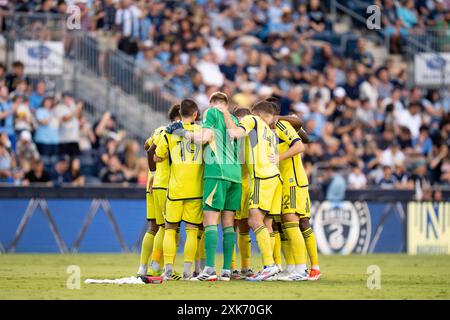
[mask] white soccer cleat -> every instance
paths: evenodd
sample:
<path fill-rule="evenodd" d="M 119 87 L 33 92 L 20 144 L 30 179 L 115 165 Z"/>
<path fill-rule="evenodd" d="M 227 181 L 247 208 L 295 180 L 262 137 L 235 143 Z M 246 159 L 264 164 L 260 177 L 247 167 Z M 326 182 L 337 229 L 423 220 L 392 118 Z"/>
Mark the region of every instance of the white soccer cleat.
<path fill-rule="evenodd" d="M 269 278 L 273 276 L 278 273 L 279 273 L 279 270 L 277 266 L 275 265 L 270 266 L 266 267 L 258 273 L 255 277 L 250 277 L 246 279 L 249 281 L 264 281 Z"/>
<path fill-rule="evenodd" d="M 231 275 L 230 271 L 222 271 L 222 272 L 219 278 L 217 279 L 220 281 L 230 281 L 231 277 Z"/>
<path fill-rule="evenodd" d="M 293 273 L 287 273 L 281 276 L 279 276 L 277 280 L 280 281 L 307 281 L 308 279 L 308 274 L 306 273 L 302 274 L 295 272 L 291 272 Z"/>
<path fill-rule="evenodd" d="M 211 274 L 207 273 L 206 270 L 203 270 L 198 276 L 194 277 L 191 278 L 190 281 L 211 281 L 209 282 L 217 281 L 217 276 L 215 272 Z"/>

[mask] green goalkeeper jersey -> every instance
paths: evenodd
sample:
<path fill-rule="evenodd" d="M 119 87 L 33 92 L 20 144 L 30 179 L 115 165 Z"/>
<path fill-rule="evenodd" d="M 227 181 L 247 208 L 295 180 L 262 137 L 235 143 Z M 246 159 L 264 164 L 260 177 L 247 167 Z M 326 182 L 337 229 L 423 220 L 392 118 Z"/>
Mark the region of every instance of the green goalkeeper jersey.
<path fill-rule="evenodd" d="M 201 127 L 213 130 L 213 134 L 211 139 L 206 146 L 204 152 L 204 178 L 221 179 L 237 183 L 241 183 L 242 178 L 241 173 L 241 167 L 239 153 L 239 140 L 236 140 L 227 135 L 227 129 L 222 112 L 215 108 L 209 108 L 204 113 Z M 237 125 L 239 123 L 236 117 L 232 116 L 233 119 Z"/>

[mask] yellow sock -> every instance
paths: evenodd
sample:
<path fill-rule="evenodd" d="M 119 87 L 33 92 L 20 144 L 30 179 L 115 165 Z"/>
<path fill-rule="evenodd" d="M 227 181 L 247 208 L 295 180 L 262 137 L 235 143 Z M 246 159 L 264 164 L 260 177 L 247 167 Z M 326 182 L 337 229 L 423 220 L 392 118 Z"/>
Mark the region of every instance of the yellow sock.
<path fill-rule="evenodd" d="M 203 239 L 204 230 L 202 230 L 198 229 L 197 236 L 197 248 L 196 255 L 195 259 L 198 260 L 202 259 L 201 258 L 201 248 L 203 244 L 204 246 L 204 237 Z"/>
<path fill-rule="evenodd" d="M 234 247 L 233 251 L 231 264 L 230 266 L 231 270 L 235 270 L 236 268 L 236 245 L 234 245 Z"/>
<path fill-rule="evenodd" d="M 238 236 L 238 244 L 240 253 L 241 261 L 241 268 L 244 269 L 248 269 L 250 266 L 251 246 L 251 242 L 250 235 L 247 231 L 247 233 L 239 233 Z"/>
<path fill-rule="evenodd" d="M 293 257 L 296 266 L 297 265 L 302 264 L 306 264 L 306 249 L 304 241 L 300 231 L 298 222 L 288 222 L 284 224 L 285 230 L 288 236 L 288 241 Z"/>
<path fill-rule="evenodd" d="M 204 260 L 206 258 L 205 245 L 205 235 L 203 230 L 202 233 L 201 239 L 198 245 L 199 245 L 199 250 L 198 248 L 199 254 L 199 258 L 200 260 Z"/>
<path fill-rule="evenodd" d="M 186 240 L 184 248 L 184 262 L 188 262 L 193 263 L 195 260 L 197 249 L 197 235 L 198 229 L 196 228 L 191 228 L 187 227 L 186 230 Z"/>
<path fill-rule="evenodd" d="M 274 252 L 275 242 L 275 237 L 274 232 L 270 232 L 269 234 L 270 238 L 270 243 L 272 252 Z"/>
<path fill-rule="evenodd" d="M 165 228 L 161 225 L 158 231 L 155 236 L 153 246 L 152 258 L 151 261 L 154 261 L 159 263 L 161 260 L 163 249 L 163 243 L 165 231 Z"/>
<path fill-rule="evenodd" d="M 274 231 L 274 237 L 275 241 L 274 248 L 274 258 L 275 264 L 280 265 L 281 265 L 282 261 L 281 256 L 281 243 L 280 234 L 278 231 Z"/>
<path fill-rule="evenodd" d="M 146 232 L 146 233 L 143 238 L 142 242 L 140 260 L 140 264 L 143 265 L 147 265 L 149 261 L 149 259 L 152 253 L 155 234 L 152 232 Z"/>
<path fill-rule="evenodd" d="M 318 267 L 319 265 L 317 248 L 316 239 L 311 227 L 306 230 L 302 232 L 308 254 L 310 259 L 311 265 L 311 267 Z"/>
<path fill-rule="evenodd" d="M 283 225 L 283 231 L 281 234 L 281 243 L 284 256 L 286 265 L 295 265 L 294 256 L 293 258 L 292 252 L 286 230 L 285 229 Z"/>
<path fill-rule="evenodd" d="M 262 225 L 254 231 L 258 245 L 259 248 L 262 256 L 264 266 L 270 266 L 274 264 L 273 253 L 270 237 L 269 231 L 265 225 Z"/>
<path fill-rule="evenodd" d="M 176 232 L 178 232 L 174 229 L 166 229 L 165 231 L 163 243 L 164 263 L 165 265 L 170 264 L 174 264 L 175 257 L 177 248 L 176 241 Z"/>

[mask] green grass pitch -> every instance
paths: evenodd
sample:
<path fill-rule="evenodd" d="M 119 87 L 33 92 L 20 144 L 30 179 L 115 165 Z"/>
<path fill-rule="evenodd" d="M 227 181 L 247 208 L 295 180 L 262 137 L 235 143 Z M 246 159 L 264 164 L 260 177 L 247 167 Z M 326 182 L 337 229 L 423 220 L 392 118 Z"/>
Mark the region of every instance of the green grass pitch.
<path fill-rule="evenodd" d="M 263 282 L 257 283 L 238 281 L 207 283 L 203 282 L 197 283 L 178 281 L 166 282 L 162 284 L 149 285 L 83 284 L 86 278 L 118 278 L 134 275 L 137 269 L 138 254 L 69 254 L 65 255 L 53 254 L 0 254 L 0 299 L 215 299 L 388 299 L 450 299 L 450 256 L 367 255 L 335 256 L 320 256 L 323 278 L 317 282 Z M 81 289 L 68 289 L 66 285 L 68 275 L 65 271 L 69 265 L 78 265 L 81 270 Z M 377 265 L 381 271 L 381 289 L 368 290 L 367 285 L 367 269 L 368 265 Z M 259 266 L 259 256 L 254 256 L 254 264 Z M 181 258 L 177 257 L 178 270 L 181 270 Z"/>

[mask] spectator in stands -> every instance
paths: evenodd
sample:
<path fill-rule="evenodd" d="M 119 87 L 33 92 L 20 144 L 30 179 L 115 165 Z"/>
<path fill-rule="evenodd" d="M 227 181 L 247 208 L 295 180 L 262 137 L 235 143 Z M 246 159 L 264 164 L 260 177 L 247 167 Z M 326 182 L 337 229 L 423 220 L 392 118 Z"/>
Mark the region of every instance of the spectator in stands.
<path fill-rule="evenodd" d="M 40 81 L 36 84 L 35 89 L 29 97 L 29 103 L 30 107 L 32 110 L 37 109 L 42 106 L 42 102 L 46 94 L 46 85 L 45 81 Z"/>
<path fill-rule="evenodd" d="M 66 155 L 62 155 L 55 164 L 52 172 L 51 173 L 51 178 L 55 186 L 59 186 L 65 183 L 71 183 L 72 181 L 72 176 L 69 170 L 70 166 L 70 158 Z"/>
<path fill-rule="evenodd" d="M 92 150 L 93 146 L 96 142 L 97 138 L 92 127 L 92 125 L 88 120 L 85 114 L 81 113 L 79 118 L 80 130 L 79 148 L 81 153 L 86 153 Z"/>
<path fill-rule="evenodd" d="M 79 159 L 77 158 L 73 158 L 70 163 L 69 169 L 70 179 L 73 186 L 83 186 L 85 183 L 85 177 L 81 172 L 81 164 Z"/>
<path fill-rule="evenodd" d="M 39 160 L 40 156 L 37 148 L 35 144 L 32 140 L 31 132 L 27 131 L 21 131 L 20 138 L 16 146 L 16 150 L 19 167 L 26 171 L 30 170 L 30 165 L 32 161 Z"/>
<path fill-rule="evenodd" d="M 34 141 L 35 141 L 42 160 L 46 168 L 50 170 L 56 162 L 58 154 L 59 134 L 59 120 L 54 110 L 54 101 L 53 97 L 45 97 L 42 102 L 41 107 L 36 110 L 36 119 L 37 127 L 34 136 Z"/>
<path fill-rule="evenodd" d="M 109 158 L 107 165 L 107 167 L 103 169 L 100 175 L 102 182 L 109 183 L 123 183 L 127 181 L 126 175 L 125 174 L 122 169 L 122 166 L 120 162 L 118 156 L 114 155 Z"/>
<path fill-rule="evenodd" d="M 361 166 L 355 164 L 352 168 L 352 172 L 349 174 L 348 179 L 348 184 L 351 189 L 364 189 L 367 185 L 367 179 L 362 170 Z"/>
<path fill-rule="evenodd" d="M 139 20 L 141 13 L 139 9 L 134 4 L 131 0 L 121 0 L 121 8 L 116 11 L 115 19 L 115 23 L 119 36 L 118 45 L 118 49 L 130 55 L 137 55 L 139 47 L 138 46 L 139 33 L 140 27 Z"/>
<path fill-rule="evenodd" d="M 0 183 L 5 183 L 5 182 L 9 183 L 13 181 L 13 170 L 15 167 L 15 163 L 14 158 L 11 153 L 7 148 L 5 144 L 5 139 L 4 135 L 2 135 L 2 139 L 0 139 Z"/>
<path fill-rule="evenodd" d="M 94 145 L 96 149 L 100 145 L 105 145 L 108 140 L 111 139 L 117 140 L 119 142 L 123 140 L 126 135 L 124 131 L 119 130 L 117 122 L 115 115 L 110 112 L 105 112 L 102 117 L 98 122 L 94 124 L 95 141 Z"/>
<path fill-rule="evenodd" d="M 396 187 L 399 188 L 403 188 L 407 187 L 407 183 L 409 178 L 409 176 L 406 171 L 406 169 L 403 162 L 399 161 L 395 162 L 395 163 L 393 175 L 395 178 L 397 182 Z"/>
<path fill-rule="evenodd" d="M 12 64 L 12 69 L 11 73 L 7 74 L 5 79 L 9 92 L 11 92 L 15 90 L 17 85 L 19 81 L 23 80 L 27 83 L 29 83 L 29 79 L 28 76 L 26 76 L 24 72 L 24 68 L 25 68 L 23 63 L 19 61 L 14 61 Z"/>
<path fill-rule="evenodd" d="M 395 115 L 397 125 L 407 127 L 411 133 L 413 139 L 418 138 L 419 134 L 419 130 L 422 124 L 421 106 L 418 102 L 414 102 L 410 104 L 409 109 L 405 110 L 397 111 Z"/>
<path fill-rule="evenodd" d="M 121 156 L 121 163 L 123 163 L 123 171 L 126 175 L 127 181 L 132 182 L 136 182 L 139 168 L 138 157 L 139 149 L 139 145 L 136 140 L 129 140 L 125 142 L 124 150 Z"/>
<path fill-rule="evenodd" d="M 388 165 L 384 165 L 383 168 L 383 177 L 377 181 L 377 184 L 380 188 L 385 189 L 394 189 L 397 183 L 397 181 L 395 177 L 392 173 L 392 167 Z"/>
<path fill-rule="evenodd" d="M 401 151 L 399 143 L 396 139 L 389 146 L 389 147 L 381 153 L 379 163 L 383 166 L 391 167 L 392 168 L 396 162 L 404 162 L 406 158 L 405 157 L 404 153 Z"/>
<path fill-rule="evenodd" d="M 441 182 L 445 160 L 448 156 L 448 149 L 449 147 L 440 143 L 438 143 L 434 145 L 433 144 L 432 149 L 429 153 L 427 158 L 428 162 L 430 182 L 432 184 L 436 184 Z"/>
<path fill-rule="evenodd" d="M 65 92 L 62 97 L 62 101 L 54 108 L 54 111 L 59 123 L 59 153 L 62 155 L 67 155 L 74 158 L 80 154 L 78 141 L 80 136 L 79 133 L 79 116 L 83 106 L 81 102 L 76 104 L 73 96 L 70 92 Z"/>
<path fill-rule="evenodd" d="M 7 86 L 0 86 L 0 133 L 6 133 L 8 137 L 11 142 L 14 150 L 15 146 L 16 138 L 14 130 L 14 115 L 17 109 L 18 104 L 13 104 L 9 97 L 9 91 Z"/>
<path fill-rule="evenodd" d="M 31 165 L 31 170 L 26 173 L 22 182 L 23 185 L 26 186 L 30 184 L 39 183 L 41 183 L 51 185 L 51 179 L 50 175 L 46 170 L 44 166 L 44 163 L 40 160 L 34 160 Z"/>
<path fill-rule="evenodd" d="M 20 136 L 22 131 L 27 131 L 31 132 L 34 131 L 35 124 L 33 115 L 29 106 L 29 101 L 27 97 L 20 95 L 15 95 L 12 101 L 13 105 L 12 108 L 16 110 L 14 117 L 14 128 L 16 135 L 16 137 Z"/>
<path fill-rule="evenodd" d="M 422 125 L 419 130 L 419 136 L 415 139 L 414 139 L 412 143 L 415 151 L 418 154 L 425 156 L 429 155 L 432 150 L 433 146 L 431 138 L 430 139 L 429 134 L 428 127 L 423 125 Z"/>

